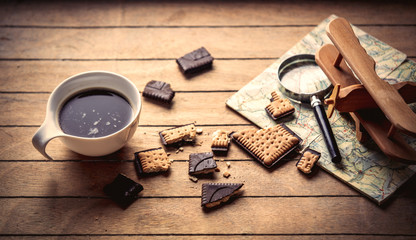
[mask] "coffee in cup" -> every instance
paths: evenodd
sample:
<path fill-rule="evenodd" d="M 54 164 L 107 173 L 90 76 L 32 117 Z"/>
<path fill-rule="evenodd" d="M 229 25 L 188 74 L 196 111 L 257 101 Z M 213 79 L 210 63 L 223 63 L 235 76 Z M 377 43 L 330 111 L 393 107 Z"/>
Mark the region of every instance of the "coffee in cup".
<path fill-rule="evenodd" d="M 52 159 L 45 151 L 47 143 L 54 138 L 59 138 L 70 149 L 85 156 L 100 156 L 109 154 L 118 150 L 127 143 L 137 129 L 141 106 L 140 93 L 132 82 L 123 76 L 114 73 L 102 71 L 93 71 L 79 74 L 69 78 L 60 84 L 52 93 L 48 101 L 46 115 L 44 122 L 34 136 L 32 142 L 36 149 L 47 158 Z"/>

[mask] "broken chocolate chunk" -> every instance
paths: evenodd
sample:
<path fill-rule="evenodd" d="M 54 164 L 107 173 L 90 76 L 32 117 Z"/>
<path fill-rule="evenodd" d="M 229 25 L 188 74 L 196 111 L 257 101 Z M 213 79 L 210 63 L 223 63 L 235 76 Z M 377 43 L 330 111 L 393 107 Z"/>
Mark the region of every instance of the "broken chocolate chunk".
<path fill-rule="evenodd" d="M 121 207 L 126 208 L 134 202 L 138 197 L 138 193 L 143 190 L 143 186 L 122 174 L 118 174 L 118 176 L 114 179 L 112 183 L 109 184 L 104 187 L 104 193 L 110 197 Z"/>
<path fill-rule="evenodd" d="M 151 80 L 153 81 L 148 82 L 145 87 L 143 92 L 143 96 L 149 98 L 159 101 L 167 103 L 170 103 L 175 95 L 175 93 L 171 88 L 170 84 L 162 81 Z"/>

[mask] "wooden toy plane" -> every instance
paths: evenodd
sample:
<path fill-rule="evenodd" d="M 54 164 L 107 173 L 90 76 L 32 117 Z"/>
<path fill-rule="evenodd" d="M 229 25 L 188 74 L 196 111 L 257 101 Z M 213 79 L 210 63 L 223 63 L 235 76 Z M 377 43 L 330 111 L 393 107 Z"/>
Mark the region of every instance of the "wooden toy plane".
<path fill-rule="evenodd" d="M 322 46 L 315 55 L 316 61 L 334 86 L 331 96 L 325 102 L 328 106 L 328 118 L 332 115 L 334 108 L 341 112 L 349 112 L 356 124 L 356 135 L 359 142 L 364 142 L 366 138 L 365 131 L 369 134 L 382 151 L 391 159 L 400 161 L 409 164 L 416 164 L 416 152 L 405 140 L 401 134 L 406 134 L 416 138 L 416 115 L 406 103 L 416 102 L 416 82 L 403 82 L 391 85 L 379 78 L 375 71 L 375 63 L 360 44 L 348 21 L 343 18 L 338 18 L 331 21 L 327 27 L 327 34 L 333 43 Z"/>

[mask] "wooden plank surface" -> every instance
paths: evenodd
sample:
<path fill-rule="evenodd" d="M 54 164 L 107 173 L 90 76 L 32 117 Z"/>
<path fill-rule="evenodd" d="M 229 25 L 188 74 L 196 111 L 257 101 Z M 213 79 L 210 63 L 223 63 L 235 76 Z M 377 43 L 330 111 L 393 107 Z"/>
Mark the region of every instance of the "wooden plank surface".
<path fill-rule="evenodd" d="M 0 49 L 3 59 L 78 59 L 82 60 L 107 59 L 174 59 L 202 46 L 206 47 L 214 58 L 278 58 L 312 30 L 314 26 L 300 26 L 295 28 L 255 27 L 230 28 L 226 27 L 216 28 L 152 28 L 148 29 L 112 28 L 84 29 L 14 28 L 6 27 L 2 29 L 2 42 Z M 416 31 L 414 26 L 375 26 L 369 27 L 365 26 L 361 29 L 411 56 L 416 56 L 416 51 L 413 44 L 407 40 L 416 38 Z M 399 38 L 395 36 L 403 36 Z M 156 43 L 153 39 L 157 39 Z"/>
<path fill-rule="evenodd" d="M 57 139 L 52 140 L 48 146 L 46 151 L 56 160 L 107 160 L 111 161 L 118 160 L 132 160 L 134 152 L 141 151 L 149 148 L 153 148 L 161 146 L 161 141 L 158 133 L 163 130 L 172 127 L 163 127 L 139 126 L 139 127 L 132 139 L 128 144 L 116 153 L 102 157 L 86 157 L 75 153 L 65 148 L 61 142 Z M 41 154 L 34 149 L 31 144 L 31 138 L 39 127 L 0 127 L 0 160 L 17 160 L 21 161 L 30 160 L 44 160 Z M 204 132 L 196 137 L 196 144 L 193 146 L 184 146 L 183 151 L 176 153 L 177 148 L 171 147 L 165 149 L 172 154 L 172 158 L 178 160 L 187 160 L 190 153 L 195 152 L 206 152 L 211 150 L 210 147 L 212 139 L 212 133 L 219 129 L 234 131 L 250 128 L 254 128 L 254 126 L 248 125 L 240 126 L 204 126 L 200 127 Z M 246 153 L 240 150 L 237 146 L 231 145 L 226 159 L 235 160 L 246 160 L 251 159 Z M 226 157 L 218 157 L 221 159 Z"/>
<path fill-rule="evenodd" d="M 331 14 L 342 16 L 365 31 L 405 53 L 412 59 L 416 59 L 416 49 L 413 41 L 416 37 L 416 5 L 411 1 L 299 1 L 231 1 L 227 2 L 181 1 L 8 1 L 0 2 L 0 113 L 0 216 L 0 239 L 182 239 L 186 238 L 211 239 L 416 239 L 416 201 L 416 177 L 412 178 L 384 205 L 380 207 L 320 169 L 312 176 L 308 177 L 300 173 L 294 166 L 299 156 L 292 156 L 271 170 L 266 169 L 232 143 L 228 156 L 216 158 L 221 172 L 200 178 L 197 184 L 189 180 L 187 171 L 189 153 L 209 151 L 212 133 L 218 129 L 237 130 L 255 126 L 225 106 L 225 100 L 263 71 L 319 23 Z M 141 92 L 147 82 L 154 79 L 169 82 L 177 92 L 172 107 L 161 106 L 144 99 L 139 128 L 132 140 L 122 149 L 113 154 L 96 158 L 82 156 L 66 149 L 58 139 L 53 139 L 46 149 L 56 160 L 48 161 L 32 147 L 30 139 L 43 121 L 48 95 L 62 81 L 72 75 L 89 70 L 105 70 L 119 73 L 131 79 Z M 194 122 L 205 131 L 197 137 L 197 145 L 184 147 L 183 152 L 171 147 L 166 149 L 174 161 L 168 173 L 148 176 L 137 176 L 133 164 L 133 152 L 161 145 L 158 132 L 169 127 Z M 205 211 L 200 207 L 201 184 L 207 182 L 241 182 L 245 184 L 242 196 L 217 210 Z M 102 189 L 119 171 L 144 185 L 144 190 L 137 201 L 126 210 L 120 208 L 104 195 Z M 186 78 L 178 69 L 175 59 L 200 46 L 205 46 L 215 58 L 212 70 Z M 228 179 L 221 176 L 226 169 L 232 174 Z M 231 162 L 231 168 L 226 168 L 225 161 Z"/>
<path fill-rule="evenodd" d="M 158 80 L 171 82 L 172 88 L 176 91 L 235 91 L 240 89 L 276 60 L 276 59 L 223 60 L 215 59 L 212 71 L 208 71 L 203 74 L 187 77 L 179 71 L 177 63 L 173 60 L 162 60 L 158 61 L 150 60 L 113 61 L 115 60 L 103 61 L 5 61 L 0 62 L 0 72 L 5 73 L 0 76 L 0 92 L 51 92 L 60 82 L 73 75 L 83 72 L 94 70 L 104 70 L 119 73 L 133 81 L 141 92 L 144 88 L 146 83 L 151 80 Z M 7 71 L 11 69 L 16 69 L 16 71 Z"/>
<path fill-rule="evenodd" d="M 410 1 L 384 1 L 380 5 L 380 1 L 349 2 L 333 1 L 282 1 L 275 2 L 265 1 L 250 1 L 226 2 L 217 0 L 208 2 L 202 1 L 159 1 L 155 3 L 147 1 L 122 1 L 118 2 L 108 1 L 89 1 L 55 4 L 45 1 L 35 3 L 31 1 L 3 3 L 0 9 L 0 24 L 4 25 L 21 26 L 64 26 L 68 27 L 91 26 L 95 27 L 106 26 L 157 26 L 192 26 L 196 27 L 203 26 L 225 26 L 290 25 L 315 25 L 332 13 L 345 17 L 356 24 L 414 24 L 416 20 L 415 12 L 416 6 Z"/>
<path fill-rule="evenodd" d="M 236 114 L 229 114 L 234 112 L 225 106 L 225 101 L 234 93 L 230 92 L 181 92 L 175 94 L 174 102 L 169 106 L 161 105 L 145 99 L 143 99 L 142 111 L 140 115 L 139 124 L 144 125 L 181 125 L 195 122 L 200 125 L 237 124 L 246 124 L 250 122 Z M 39 93 L 27 93 L 25 94 L 5 93 L 0 95 L 0 110 L 4 113 L 0 115 L 0 125 L 40 125 L 44 119 L 49 94 Z M 28 112 L 33 113 L 28 116 Z"/>
<path fill-rule="evenodd" d="M 188 161 L 181 160 L 173 162 L 168 173 L 138 177 L 132 161 L 124 162 L 115 161 L 111 162 L 96 161 L 75 163 L 70 161 L 53 163 L 47 162 L 0 162 L 0 181 L 4 184 L 0 192 L 0 196 L 42 197 L 59 196 L 78 196 L 105 197 L 102 188 L 116 177 L 117 172 L 121 172 L 143 185 L 145 190 L 141 195 L 145 197 L 201 197 L 201 184 L 209 182 L 245 182 L 245 196 L 259 197 L 316 196 L 361 196 L 356 192 L 346 186 L 339 186 L 340 182 L 325 172 L 320 170 L 313 178 L 309 178 L 300 173 L 295 166 L 295 161 L 281 163 L 278 168 L 271 170 L 265 169 L 253 160 L 240 161 L 236 160 L 230 161 L 231 167 L 227 169 L 226 162 L 217 161 L 217 165 L 222 171 L 211 175 L 203 176 L 195 183 L 188 178 Z M 228 179 L 221 175 L 227 170 L 231 175 Z M 315 185 L 323 186 L 317 190 L 311 187 Z M 18 183 L 9 179 L 19 179 Z M 169 158 L 176 159 L 175 154 Z"/>
<path fill-rule="evenodd" d="M 114 234 L 152 234 L 157 229 L 157 234 L 270 234 L 274 233 L 289 234 L 332 234 L 336 233 L 348 234 L 355 233 L 411 235 L 416 235 L 416 230 L 411 222 L 415 219 L 415 199 L 400 198 L 393 202 L 388 209 L 380 211 L 379 207 L 373 204 L 368 204 L 368 200 L 364 198 L 353 198 L 325 197 L 315 198 L 307 197 L 291 198 L 283 197 L 279 198 L 261 197 L 256 198 L 240 197 L 219 210 L 204 211 L 200 205 L 200 198 L 180 198 L 142 198 L 125 211 L 108 199 L 62 198 L 6 198 L 0 199 L 2 217 L 0 221 L 2 233 L 7 234 L 34 234 L 38 233 L 49 234 L 63 233 L 74 234 L 104 234 L 110 232 Z M 344 209 L 350 209 L 347 214 Z"/>
<path fill-rule="evenodd" d="M 57 239 L 70 240 L 88 240 L 92 239 L 97 240 L 117 240 L 121 238 L 127 240 L 140 238 L 146 240 L 150 239 L 153 240 L 172 240 L 183 239 L 188 237 L 211 240 L 223 240 L 225 237 L 229 240 L 263 239 L 267 240 L 271 239 L 276 240 L 328 240 L 326 239 L 335 240 L 340 240 L 356 238 L 363 240 L 391 240 L 402 239 L 407 240 L 414 239 L 414 236 L 394 235 L 387 235 L 387 236 L 372 234 L 346 234 L 342 235 L 336 234 L 328 234 L 298 235 L 294 236 L 293 234 L 263 234 L 253 235 L 255 234 L 247 235 L 224 235 L 218 234 L 214 235 L 204 234 L 196 234 L 192 235 L 184 234 L 161 234 L 157 235 L 135 234 L 124 235 L 116 234 L 72 234 L 63 236 L 58 234 L 44 235 L 40 236 L 31 234 L 23 236 L 21 235 L 16 236 L 12 235 L 7 235 L 7 237 L 2 237 L 2 239 L 13 239 L 24 240 L 28 239 L 35 240 L 39 239 L 44 240 L 53 240 Z"/>

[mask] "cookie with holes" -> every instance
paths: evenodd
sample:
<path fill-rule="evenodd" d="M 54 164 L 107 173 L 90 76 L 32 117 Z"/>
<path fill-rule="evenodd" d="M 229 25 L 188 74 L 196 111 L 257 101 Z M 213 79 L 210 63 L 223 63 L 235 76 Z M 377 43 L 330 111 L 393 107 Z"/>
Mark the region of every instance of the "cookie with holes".
<path fill-rule="evenodd" d="M 308 148 L 308 149 L 305 150 L 296 165 L 297 169 L 301 171 L 306 174 L 308 174 L 312 173 L 312 171 L 316 163 L 319 159 L 321 155 L 320 153 L 314 150 Z"/>
<path fill-rule="evenodd" d="M 189 124 L 177 127 L 164 130 L 160 132 L 159 133 L 161 140 L 164 145 L 168 145 L 175 144 L 181 142 L 194 142 L 196 138 L 196 128 L 194 124 L 192 123 L 193 124 Z"/>
<path fill-rule="evenodd" d="M 171 164 L 171 162 L 168 157 L 165 151 L 160 147 L 161 148 L 155 148 L 142 151 L 134 153 L 135 157 L 135 165 L 136 169 L 139 174 L 146 173 L 151 173 L 167 171 L 169 168 Z"/>
<path fill-rule="evenodd" d="M 266 107 L 266 111 L 271 118 L 276 121 L 278 119 L 291 114 L 295 111 L 294 107 L 288 99 L 285 99 L 281 97 L 275 91 L 271 93 L 272 97 L 272 100 L 270 104 Z"/>
<path fill-rule="evenodd" d="M 270 168 L 285 156 L 293 150 L 301 143 L 302 139 L 298 136 L 285 125 L 283 124 L 279 124 L 275 126 L 258 130 L 256 129 L 247 129 L 238 131 L 232 134 L 232 139 L 240 146 L 266 167 Z"/>

